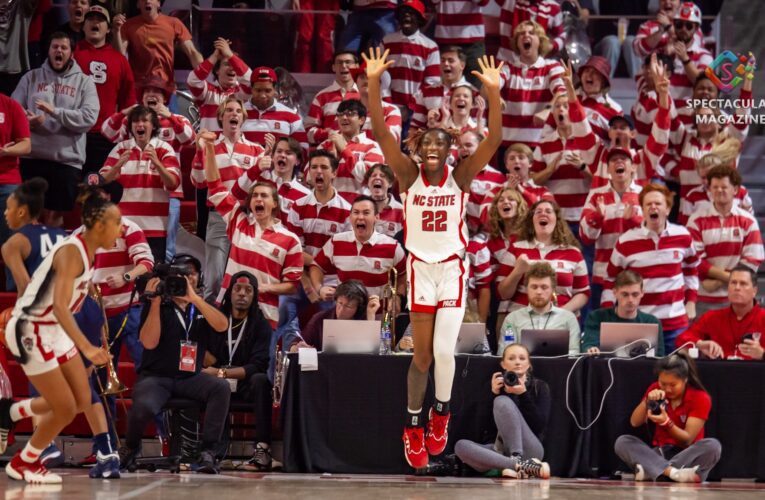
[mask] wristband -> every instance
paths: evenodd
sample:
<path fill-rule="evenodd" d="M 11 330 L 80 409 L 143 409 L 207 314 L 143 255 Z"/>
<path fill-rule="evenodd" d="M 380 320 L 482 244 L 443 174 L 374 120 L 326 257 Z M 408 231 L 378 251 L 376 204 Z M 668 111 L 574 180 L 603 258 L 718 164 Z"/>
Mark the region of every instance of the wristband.
<path fill-rule="evenodd" d="M 588 166 L 584 163 L 582 163 L 579 168 L 580 171 L 584 171 L 587 167 Z"/>
<path fill-rule="evenodd" d="M 659 424 L 658 425 L 662 427 L 666 427 L 670 428 L 675 425 L 674 424 L 670 418 L 668 416 L 665 421 Z"/>

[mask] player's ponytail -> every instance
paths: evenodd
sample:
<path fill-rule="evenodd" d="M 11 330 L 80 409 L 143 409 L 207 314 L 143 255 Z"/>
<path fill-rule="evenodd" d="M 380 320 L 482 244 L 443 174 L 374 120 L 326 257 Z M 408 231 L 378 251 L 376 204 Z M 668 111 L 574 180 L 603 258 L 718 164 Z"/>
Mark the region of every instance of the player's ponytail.
<path fill-rule="evenodd" d="M 654 372 L 657 376 L 662 373 L 670 373 L 685 381 L 692 387 L 707 392 L 701 381 L 695 362 L 685 350 L 681 350 L 669 356 L 661 358 L 657 361 Z"/>
<path fill-rule="evenodd" d="M 44 198 L 49 186 L 47 181 L 43 178 L 39 177 L 34 177 L 24 182 L 17 187 L 13 193 L 18 206 L 26 206 L 30 217 L 34 220 L 38 219 L 44 207 Z"/>
<path fill-rule="evenodd" d="M 96 186 L 82 184 L 79 188 L 79 192 L 77 202 L 82 205 L 81 220 L 86 229 L 92 228 L 102 217 L 105 211 L 114 204 L 106 193 L 100 188 Z"/>

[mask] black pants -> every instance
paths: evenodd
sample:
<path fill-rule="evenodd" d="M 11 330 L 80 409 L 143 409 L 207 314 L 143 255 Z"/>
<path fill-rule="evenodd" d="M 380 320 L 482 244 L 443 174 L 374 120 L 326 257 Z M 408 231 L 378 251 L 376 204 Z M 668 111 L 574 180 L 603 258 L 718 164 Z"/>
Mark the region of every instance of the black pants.
<path fill-rule="evenodd" d="M 190 399 L 205 404 L 206 408 L 202 436 L 202 451 L 214 451 L 221 438 L 222 433 L 228 414 L 231 393 L 228 382 L 224 379 L 211 376 L 207 374 L 199 373 L 184 379 L 154 376 L 140 376 L 133 388 L 132 397 L 133 404 L 127 415 L 128 422 L 125 442 L 130 449 L 139 449 L 146 425 L 158 414 L 171 397 Z"/>
<path fill-rule="evenodd" d="M 166 259 L 166 249 L 167 241 L 166 237 L 147 237 L 147 242 L 149 245 L 153 255 L 155 264 L 164 263 Z"/>
<path fill-rule="evenodd" d="M 232 399 L 238 401 L 251 402 L 253 406 L 253 411 L 255 418 L 255 444 L 260 443 L 265 443 L 270 444 L 272 439 L 272 387 L 269 381 L 266 373 L 255 373 L 249 379 L 246 384 L 242 384 L 236 393 L 232 394 Z"/>

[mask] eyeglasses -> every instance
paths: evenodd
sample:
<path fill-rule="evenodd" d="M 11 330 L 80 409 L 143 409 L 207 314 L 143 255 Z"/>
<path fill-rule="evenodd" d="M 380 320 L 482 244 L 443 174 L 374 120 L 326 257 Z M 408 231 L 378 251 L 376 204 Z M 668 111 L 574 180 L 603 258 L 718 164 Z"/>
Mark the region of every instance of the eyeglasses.
<path fill-rule="evenodd" d="M 683 27 L 688 31 L 693 31 L 695 28 L 696 24 L 692 22 L 688 21 L 675 20 L 674 23 L 674 27 L 678 30 L 683 28 Z"/>
<path fill-rule="evenodd" d="M 336 115 L 339 119 L 340 118 L 344 117 L 351 118 L 359 116 L 358 112 L 356 111 L 346 110 L 348 111 L 337 112 Z"/>
<path fill-rule="evenodd" d="M 339 66 L 354 66 L 356 63 L 356 61 L 354 60 L 338 60 L 334 62 Z"/>

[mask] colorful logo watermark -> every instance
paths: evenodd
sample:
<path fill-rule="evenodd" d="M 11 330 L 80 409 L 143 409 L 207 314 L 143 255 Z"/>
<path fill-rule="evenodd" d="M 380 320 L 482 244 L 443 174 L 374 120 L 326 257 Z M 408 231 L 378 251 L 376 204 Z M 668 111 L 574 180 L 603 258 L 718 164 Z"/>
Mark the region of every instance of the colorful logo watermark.
<path fill-rule="evenodd" d="M 744 78 L 752 80 L 754 77 L 755 66 L 753 54 L 750 51 L 748 55 L 740 54 L 736 55 L 731 50 L 727 50 L 718 55 L 711 65 L 706 68 L 705 73 L 708 78 L 724 93 L 729 93 L 742 83 Z"/>

